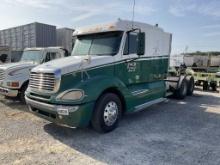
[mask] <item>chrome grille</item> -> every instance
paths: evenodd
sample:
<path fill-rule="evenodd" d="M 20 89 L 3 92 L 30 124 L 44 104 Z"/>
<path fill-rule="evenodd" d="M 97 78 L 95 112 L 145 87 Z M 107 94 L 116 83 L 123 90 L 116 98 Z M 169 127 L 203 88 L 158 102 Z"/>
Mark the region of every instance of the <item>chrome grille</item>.
<path fill-rule="evenodd" d="M 5 79 L 5 70 L 1 69 L 0 70 L 0 81 Z"/>
<path fill-rule="evenodd" d="M 51 92 L 55 91 L 56 85 L 56 78 L 54 73 L 42 73 L 32 72 L 30 76 L 30 79 L 29 84 L 32 89 L 35 89 L 41 91 L 47 91 Z"/>

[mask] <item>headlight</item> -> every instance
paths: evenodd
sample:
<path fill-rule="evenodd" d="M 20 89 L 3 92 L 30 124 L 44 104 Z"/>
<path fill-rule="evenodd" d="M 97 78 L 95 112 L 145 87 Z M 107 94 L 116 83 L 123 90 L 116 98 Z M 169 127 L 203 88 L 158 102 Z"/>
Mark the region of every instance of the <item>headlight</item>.
<path fill-rule="evenodd" d="M 70 91 L 66 91 L 62 93 L 59 95 L 58 95 L 57 99 L 60 100 L 64 100 L 71 101 L 75 100 L 73 101 L 78 100 L 80 100 L 84 98 L 84 91 L 80 90 L 68 90 Z"/>
<path fill-rule="evenodd" d="M 7 86 L 10 87 L 15 87 L 13 88 L 18 87 L 19 87 L 19 82 L 7 82 Z"/>

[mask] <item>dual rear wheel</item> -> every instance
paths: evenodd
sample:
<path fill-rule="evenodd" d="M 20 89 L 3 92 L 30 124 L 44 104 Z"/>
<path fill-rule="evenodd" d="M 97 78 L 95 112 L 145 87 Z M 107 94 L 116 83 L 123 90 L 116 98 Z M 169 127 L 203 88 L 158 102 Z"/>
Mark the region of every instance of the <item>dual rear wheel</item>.
<path fill-rule="evenodd" d="M 178 99 L 183 99 L 187 96 L 189 96 L 193 95 L 195 85 L 194 84 L 194 78 L 191 76 L 187 76 L 181 79 L 180 80 L 178 84 L 179 84 L 178 88 L 174 91 L 174 97 Z"/>

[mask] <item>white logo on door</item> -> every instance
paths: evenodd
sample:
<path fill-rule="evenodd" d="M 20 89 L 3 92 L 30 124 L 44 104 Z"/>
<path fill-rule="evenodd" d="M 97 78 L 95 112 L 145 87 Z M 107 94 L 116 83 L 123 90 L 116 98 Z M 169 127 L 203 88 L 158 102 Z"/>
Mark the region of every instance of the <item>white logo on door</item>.
<path fill-rule="evenodd" d="M 127 66 L 128 72 L 135 72 L 136 70 L 136 66 L 137 66 L 136 62 L 130 62 L 132 63 L 128 63 Z"/>

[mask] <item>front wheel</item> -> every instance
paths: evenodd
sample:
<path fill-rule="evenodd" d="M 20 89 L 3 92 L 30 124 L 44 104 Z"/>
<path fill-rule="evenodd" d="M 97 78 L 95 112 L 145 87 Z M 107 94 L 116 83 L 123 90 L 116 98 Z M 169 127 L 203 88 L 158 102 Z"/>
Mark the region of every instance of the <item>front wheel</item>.
<path fill-rule="evenodd" d="M 21 102 L 21 103 L 25 104 L 26 103 L 25 98 L 25 92 L 27 89 L 28 85 L 24 84 L 26 85 L 23 85 L 20 91 L 19 90 L 18 98 Z"/>
<path fill-rule="evenodd" d="M 122 105 L 119 97 L 116 95 L 112 93 L 107 93 L 103 95 L 102 95 L 96 104 L 91 122 L 94 129 L 99 132 L 104 133 L 110 132 L 117 128 L 119 120 L 121 116 L 122 109 Z"/>

